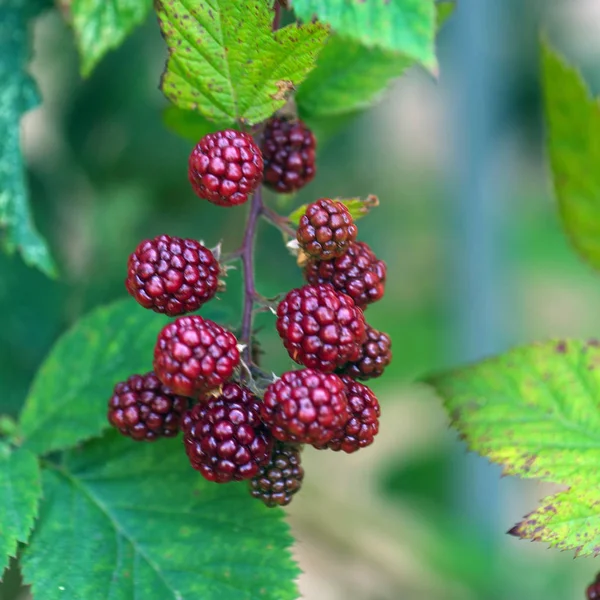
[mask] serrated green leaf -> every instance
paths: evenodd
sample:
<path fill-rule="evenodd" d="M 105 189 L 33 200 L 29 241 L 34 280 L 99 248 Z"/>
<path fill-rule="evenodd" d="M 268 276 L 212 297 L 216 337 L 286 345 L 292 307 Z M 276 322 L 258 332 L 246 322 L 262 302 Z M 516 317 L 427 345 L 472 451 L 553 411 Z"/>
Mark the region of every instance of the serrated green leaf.
<path fill-rule="evenodd" d="M 0 580 L 4 570 L 8 564 L 10 556 L 16 556 L 18 542 L 26 543 L 28 539 L 38 512 L 38 506 L 42 491 L 41 484 L 41 476 L 37 459 L 33 454 L 23 449 L 12 450 L 7 445 L 0 443 Z"/>
<path fill-rule="evenodd" d="M 21 415 L 19 432 L 24 447 L 39 455 L 69 447 L 87 438 L 100 434 L 107 425 L 106 412 L 108 399 L 115 384 L 133 374 L 152 370 L 152 355 L 157 333 L 166 323 L 165 317 L 139 307 L 133 300 L 127 299 L 98 309 L 83 318 L 56 343 L 37 374 Z"/>
<path fill-rule="evenodd" d="M 407 69 L 415 64 L 415 60 L 407 55 L 378 48 L 368 48 L 357 41 L 342 35 L 336 34 L 331 36 L 317 61 L 317 66 L 308 76 L 299 89 L 296 98 L 300 116 L 309 124 L 320 140 L 343 126 L 360 112 L 377 102 L 383 95 L 393 80 L 403 75 Z M 437 5 L 437 27 L 441 27 L 450 15 L 454 7 L 453 3 L 444 2 Z"/>
<path fill-rule="evenodd" d="M 373 195 L 369 195 L 366 199 L 356 198 L 352 198 L 348 199 L 334 198 L 346 206 L 355 221 L 367 215 L 371 210 L 379 205 L 379 200 L 377 196 Z M 289 215 L 288 220 L 297 227 L 309 204 L 304 204 L 297 208 Z"/>
<path fill-rule="evenodd" d="M 166 127 L 174 133 L 193 142 L 198 142 L 204 135 L 228 128 L 236 128 L 233 122 L 217 123 L 209 120 L 202 115 L 196 112 L 188 110 L 184 110 L 174 105 L 170 105 L 163 111 L 163 121 Z"/>
<path fill-rule="evenodd" d="M 554 187 L 563 226 L 576 249 L 582 257 L 595 267 L 600 269 L 600 173 L 597 167 L 600 161 L 600 104 L 589 93 L 582 78 L 576 69 L 570 65 L 547 45 L 542 43 L 542 62 L 547 132 L 547 150 L 550 157 Z"/>
<path fill-rule="evenodd" d="M 8 0 L 0 4 L 0 207 L 0 243 L 9 254 L 17 249 L 27 264 L 38 268 L 51 277 L 57 273 L 46 243 L 37 231 L 33 222 L 29 205 L 24 163 L 20 147 L 20 122 L 23 114 L 40 104 L 36 85 L 26 71 L 29 56 L 28 23 L 38 12 L 39 6 L 30 0 Z"/>
<path fill-rule="evenodd" d="M 428 380 L 444 400 L 454 426 L 471 449 L 503 466 L 505 474 L 539 479 L 572 486 L 571 492 L 547 503 L 551 508 L 542 508 L 513 529 L 511 533 L 536 540 L 546 541 L 563 548 L 574 548 L 580 553 L 596 552 L 595 546 L 600 547 L 600 538 L 590 522 L 587 541 L 581 532 L 589 526 L 582 524 L 578 530 L 564 526 L 588 512 L 591 519 L 594 502 L 600 506 L 600 493 L 596 492 L 600 481 L 600 345 L 598 341 L 560 340 L 535 344 L 515 349 L 501 355 L 452 372 L 433 377 Z"/>
<path fill-rule="evenodd" d="M 600 344 L 595 341 L 562 340 L 539 343 L 514 349 L 502 355 L 428 380 L 444 400 L 454 426 L 472 449 L 496 463 L 505 465 L 505 473 L 571 485 L 600 483 L 600 429 Z"/>
<path fill-rule="evenodd" d="M 296 99 L 300 115 L 303 119 L 334 116 L 366 108 L 373 104 L 383 93 L 392 79 L 399 77 L 408 68 L 414 64 L 414 60 L 405 55 L 379 49 L 371 49 L 364 46 L 359 42 L 337 35 L 330 37 L 317 62 L 317 68 L 312 71 L 298 91 Z"/>
<path fill-rule="evenodd" d="M 294 11 L 302 19 L 308 21 L 316 15 L 320 20 L 331 25 L 334 30 L 341 34 L 352 38 L 369 47 L 377 47 L 401 53 L 423 64 L 431 70 L 437 66 L 434 43 L 436 21 L 435 0 L 370 0 L 366 2 L 362 0 L 293 0 Z"/>
<path fill-rule="evenodd" d="M 72 0 L 70 10 L 81 62 L 81 71 L 84 76 L 88 76 L 106 53 L 120 46 L 129 34 L 144 21 L 152 6 L 152 0 Z"/>
<path fill-rule="evenodd" d="M 589 488 L 582 488 L 578 487 L 546 498 L 542 501 L 542 507 L 526 516 L 523 521 L 514 526 L 508 533 L 520 538 L 543 542 L 562 550 L 574 550 L 576 556 L 596 555 L 600 554 L 600 494 L 597 487 Z"/>
<path fill-rule="evenodd" d="M 103 439 L 93 441 L 82 450 L 68 453 L 60 466 L 44 471 L 44 500 L 41 506 L 40 521 L 24 554 L 22 564 L 25 580 L 33 585 L 33 596 L 45 600 L 83 599 L 88 600 L 127 600 L 134 597 L 146 600 L 256 600 L 294 600 L 298 596 L 293 580 L 299 575 L 288 550 L 292 540 L 280 510 L 269 509 L 249 496 L 245 483 L 222 485 L 207 482 L 190 468 L 180 439 L 163 440 L 156 444 L 136 443 L 111 433 Z"/>
<path fill-rule="evenodd" d="M 211 3 L 188 3 L 181 0 L 157 0 L 157 9 L 160 25 L 169 49 L 169 57 L 161 85 L 164 94 L 181 109 L 198 111 L 210 119 L 223 122 L 240 121 L 254 124 L 267 118 L 283 105 L 290 92 L 301 83 L 312 68 L 329 30 L 321 24 L 289 25 L 273 33 L 271 29 L 273 16 L 271 0 L 216 0 Z"/>

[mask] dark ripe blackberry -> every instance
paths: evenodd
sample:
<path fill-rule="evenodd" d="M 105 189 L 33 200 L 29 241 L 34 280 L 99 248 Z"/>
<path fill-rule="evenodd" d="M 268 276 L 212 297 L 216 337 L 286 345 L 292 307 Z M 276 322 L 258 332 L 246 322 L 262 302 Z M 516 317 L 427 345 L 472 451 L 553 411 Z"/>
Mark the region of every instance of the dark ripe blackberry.
<path fill-rule="evenodd" d="M 363 242 L 353 242 L 349 246 L 345 254 L 338 258 L 328 261 L 309 260 L 305 268 L 305 278 L 310 284 L 329 283 L 337 290 L 350 296 L 358 306 L 362 308 L 382 298 L 384 294 L 387 269 L 384 261 L 379 260 L 367 244 Z"/>
<path fill-rule="evenodd" d="M 159 334 L 154 352 L 154 370 L 162 382 L 179 394 L 192 397 L 205 391 L 217 388 L 230 379 L 239 363 L 240 357 L 235 336 L 229 331 L 214 322 L 195 315 L 178 318 L 164 327 Z"/>
<path fill-rule="evenodd" d="M 371 445 L 379 430 L 380 405 L 376 397 L 369 388 L 347 376 L 340 376 L 344 383 L 350 417 L 342 429 L 326 444 L 319 446 L 319 450 L 327 448 L 336 451 L 342 450 L 347 453 L 352 453 L 360 449 Z"/>
<path fill-rule="evenodd" d="M 392 360 L 391 339 L 388 335 L 372 328 L 368 325 L 366 326 L 367 338 L 362 346 L 360 356 L 356 361 L 348 363 L 338 371 L 338 373 L 345 374 L 355 379 L 362 380 L 367 380 L 381 376 L 386 368 Z"/>
<path fill-rule="evenodd" d="M 250 492 L 253 497 L 259 499 L 268 507 L 283 506 L 288 505 L 292 500 L 294 495 L 300 490 L 304 476 L 304 470 L 301 465 L 301 448 L 295 445 L 285 444 L 278 442 L 275 446 L 269 463 L 260 469 L 259 473 L 249 481 Z"/>
<path fill-rule="evenodd" d="M 321 445 L 327 443 L 345 424 L 349 418 L 348 407 L 344 383 L 337 375 L 324 373 L 313 369 L 302 369 L 284 373 L 280 378 L 267 387 L 261 407 L 261 418 L 276 439 L 284 442 L 305 443 Z"/>
<path fill-rule="evenodd" d="M 307 207 L 305 214 L 301 217 L 297 231 L 297 240 L 302 250 L 311 257 L 320 260 L 329 260 L 343 255 L 347 250 L 351 242 L 355 241 L 358 231 L 348 208 L 341 202 L 325 198 L 321 198 Z"/>
<path fill-rule="evenodd" d="M 245 203 L 261 182 L 263 174 L 263 161 L 261 153 L 252 136 L 246 133 L 228 129 L 204 136 L 196 145 L 189 157 L 188 176 L 194 190 L 198 196 L 220 206 L 229 207 Z"/>
<path fill-rule="evenodd" d="M 365 322 L 362 310 L 357 307 L 349 296 L 338 292 L 329 285 L 307 285 L 300 288 L 291 290 L 278 305 L 276 327 L 291 358 L 299 364 L 325 372 L 331 372 L 349 362 L 359 359 L 362 345 L 366 339 Z"/>
<path fill-rule="evenodd" d="M 211 251 L 195 240 L 162 235 L 150 240 L 143 240 L 130 256 L 128 262 L 128 272 L 125 284 L 128 291 L 143 307 L 171 316 L 192 312 L 214 297 L 219 285 L 220 265 Z"/>
<path fill-rule="evenodd" d="M 132 375 L 127 380 L 116 385 L 108 405 L 108 421 L 123 434 L 136 440 L 153 441 L 161 437 L 172 437 L 178 434 L 182 417 L 188 406 L 188 399 L 173 393 L 170 389 L 163 385 L 153 372 L 142 375 Z"/>
<path fill-rule="evenodd" d="M 273 445 L 272 435 L 260 420 L 260 400 L 248 389 L 234 383 L 225 383 L 219 395 L 202 398 L 186 415 L 183 421 L 184 441 L 187 455 L 193 468 L 199 471 L 206 479 L 219 483 L 252 478 L 258 474 L 260 468 L 269 462 Z"/>
<path fill-rule="evenodd" d="M 586 592 L 586 600 L 600 600 L 600 582 L 596 581 L 587 587 Z"/>
<path fill-rule="evenodd" d="M 274 117 L 268 121 L 265 127 L 261 147 L 264 163 L 264 184 L 278 193 L 292 193 L 302 188 L 314 178 L 316 171 L 315 162 L 316 140 L 310 129 L 299 119 L 295 120 L 278 117 Z"/>

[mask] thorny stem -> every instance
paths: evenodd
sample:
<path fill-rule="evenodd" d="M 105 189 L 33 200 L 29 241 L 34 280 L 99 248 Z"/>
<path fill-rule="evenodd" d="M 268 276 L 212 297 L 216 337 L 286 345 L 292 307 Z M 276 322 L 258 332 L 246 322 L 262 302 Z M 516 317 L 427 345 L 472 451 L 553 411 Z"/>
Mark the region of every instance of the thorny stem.
<path fill-rule="evenodd" d="M 251 364 L 251 351 L 252 325 L 255 303 L 269 304 L 260 295 L 256 289 L 254 271 L 254 248 L 258 223 L 261 216 L 276 226 L 286 234 L 295 237 L 295 230 L 290 226 L 286 217 L 280 215 L 263 203 L 262 194 L 262 185 L 255 192 L 252 198 L 244 235 L 241 247 L 227 256 L 227 261 L 241 259 L 243 272 L 244 288 L 242 321 L 240 341 L 245 347 L 243 352 L 242 359 L 247 365 Z"/>
<path fill-rule="evenodd" d="M 243 268 L 244 290 L 243 310 L 241 334 L 241 341 L 245 346 L 243 353 L 243 359 L 246 364 L 250 364 L 251 360 L 251 346 L 252 326 L 254 302 L 257 296 L 254 274 L 254 251 L 255 237 L 258 221 L 264 207 L 262 199 L 262 186 L 259 186 L 252 197 L 249 215 L 241 248 L 241 256 Z"/>
<path fill-rule="evenodd" d="M 241 258 L 243 268 L 244 290 L 243 308 L 241 332 L 241 343 L 245 346 L 242 355 L 242 359 L 249 371 L 252 363 L 251 358 L 252 328 L 254 305 L 261 298 L 256 290 L 254 272 L 254 251 L 256 232 L 259 219 L 262 216 L 288 234 L 294 236 L 295 232 L 287 223 L 286 219 L 264 205 L 262 197 L 262 186 L 259 186 L 252 197 L 251 204 L 242 245 L 240 249 L 230 255 L 230 259 Z M 280 27 L 281 11 L 281 6 L 278 0 L 274 0 L 274 16 L 271 30 L 275 31 Z"/>

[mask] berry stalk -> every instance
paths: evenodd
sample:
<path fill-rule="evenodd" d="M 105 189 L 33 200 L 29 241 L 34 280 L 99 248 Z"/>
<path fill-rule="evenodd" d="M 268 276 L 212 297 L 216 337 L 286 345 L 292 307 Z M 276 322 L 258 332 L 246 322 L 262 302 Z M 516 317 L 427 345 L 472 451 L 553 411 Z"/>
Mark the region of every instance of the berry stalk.
<path fill-rule="evenodd" d="M 254 250 L 256 233 L 258 221 L 263 211 L 262 190 L 262 186 L 259 186 L 252 197 L 249 215 L 247 220 L 245 232 L 241 248 L 241 257 L 243 269 L 244 288 L 243 309 L 241 332 L 241 342 L 245 346 L 242 356 L 244 362 L 249 365 L 251 361 L 251 341 L 254 303 L 257 296 L 254 273 Z"/>

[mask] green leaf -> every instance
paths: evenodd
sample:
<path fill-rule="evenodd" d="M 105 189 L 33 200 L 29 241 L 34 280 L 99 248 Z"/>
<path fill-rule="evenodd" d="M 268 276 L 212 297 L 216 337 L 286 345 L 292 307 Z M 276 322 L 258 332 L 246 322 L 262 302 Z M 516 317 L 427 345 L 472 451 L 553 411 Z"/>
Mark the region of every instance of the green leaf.
<path fill-rule="evenodd" d="M 568 485 L 600 483 L 600 470 L 594 466 L 600 464 L 600 345 L 595 341 L 568 340 L 539 343 L 514 349 L 499 356 L 428 380 L 444 399 L 453 424 L 471 448 L 496 463 L 505 465 L 506 474 L 538 478 Z"/>
<path fill-rule="evenodd" d="M 436 3 L 436 18 L 437 30 L 441 29 L 454 12 L 455 6 L 455 2 L 452 0 L 446 0 Z"/>
<path fill-rule="evenodd" d="M 404 71 L 414 64 L 414 60 L 405 55 L 379 49 L 370 49 L 351 39 L 335 35 L 330 38 L 318 59 L 317 68 L 312 71 L 298 91 L 296 99 L 301 117 L 306 119 L 344 114 L 369 107 L 381 97 L 391 80 L 401 76 Z"/>
<path fill-rule="evenodd" d="M 42 454 L 68 447 L 88 438 L 100 434 L 107 425 L 106 408 L 114 385 L 132 374 L 148 372 L 152 369 L 152 355 L 157 333 L 166 323 L 165 317 L 139 307 L 133 300 L 127 299 L 96 310 L 83 318 L 56 343 L 37 374 L 21 415 L 19 436 L 24 440 L 23 446 L 35 453 Z"/>
<path fill-rule="evenodd" d="M 600 172 L 597 167 L 600 162 L 600 106 L 597 100 L 590 95 L 580 74 L 547 45 L 542 43 L 542 62 L 547 132 L 547 150 L 550 157 L 554 187 L 563 226 L 576 249 L 583 258 L 596 268 L 600 268 Z"/>
<path fill-rule="evenodd" d="M 157 0 L 157 9 L 160 25 L 169 49 L 169 57 L 161 86 L 164 93 L 173 103 L 183 109 L 198 111 L 210 119 L 223 122 L 238 121 L 253 124 L 266 119 L 284 104 L 289 93 L 302 82 L 314 65 L 317 56 L 328 34 L 327 28 L 321 24 L 289 25 L 273 33 L 271 27 L 273 17 L 271 0 L 215 0 L 209 4 L 205 2 L 189 3 L 182 0 Z"/>
<path fill-rule="evenodd" d="M 414 66 L 415 60 L 407 55 L 392 51 L 378 48 L 369 48 L 346 36 L 331 35 L 327 44 L 319 56 L 316 67 L 308 76 L 299 89 L 296 98 L 300 116 L 316 131 L 319 141 L 329 136 L 331 131 L 342 127 L 360 112 L 379 101 L 393 80 L 403 75 L 409 67 Z M 450 15 L 454 7 L 453 3 L 445 2 L 437 5 L 437 22 L 439 29 Z"/>
<path fill-rule="evenodd" d="M 292 541 L 280 510 L 269 509 L 249 496 L 246 483 L 222 485 L 207 482 L 190 468 L 180 439 L 162 440 L 157 444 L 137 443 L 112 433 L 102 439 L 93 441 L 81 450 L 68 453 L 60 466 L 50 467 L 44 473 L 44 500 L 41 506 L 40 520 L 22 560 L 24 578 L 33 585 L 33 596 L 48 600 L 81 599 L 94 600 L 139 598 L 145 600 L 253 600 L 257 599 L 292 600 L 298 597 L 294 581 L 299 572 L 292 560 L 288 549 Z"/>
<path fill-rule="evenodd" d="M 27 264 L 38 268 L 51 277 L 55 275 L 55 267 L 44 239 L 38 233 L 33 222 L 29 205 L 24 163 L 20 147 L 20 122 L 23 114 L 39 104 L 39 95 L 35 84 L 26 71 L 29 56 L 28 21 L 37 15 L 39 6 L 31 0 L 8 0 L 0 5 L 0 114 L 0 243 L 9 254 L 18 250 Z"/>
<path fill-rule="evenodd" d="M 166 127 L 174 133 L 193 142 L 197 142 L 207 134 L 229 128 L 236 128 L 232 121 L 225 123 L 216 123 L 196 112 L 188 110 L 184 110 L 174 105 L 170 105 L 163 111 L 163 121 Z"/>
<path fill-rule="evenodd" d="M 72 21 L 81 61 L 81 71 L 84 76 L 89 76 L 97 64 L 107 52 L 120 46 L 129 34 L 144 21 L 152 6 L 152 0 L 72 0 L 71 5 Z"/>
<path fill-rule="evenodd" d="M 26 544 L 38 512 L 38 504 L 41 497 L 41 478 L 37 458 L 27 450 L 21 449 L 12 450 L 6 445 L 0 442 L 0 510 L 0 580 L 4 570 L 8 564 L 10 556 L 16 557 L 18 541 Z"/>
<path fill-rule="evenodd" d="M 571 495 L 558 497 L 555 516 L 548 515 L 550 509 L 542 509 L 529 524 L 527 520 L 512 532 L 526 537 L 548 541 L 557 546 L 572 547 L 575 537 L 567 536 L 568 530 L 558 525 L 580 513 L 580 508 L 594 502 L 599 505 L 600 463 L 600 343 L 596 341 L 561 340 L 535 344 L 512 350 L 503 355 L 445 374 L 428 379 L 444 400 L 452 421 L 469 447 L 493 462 L 504 465 L 504 473 L 525 478 L 536 478 L 572 486 Z M 537 520 L 548 520 L 551 532 L 536 533 Z M 590 553 L 589 543 L 585 543 L 581 553 Z M 600 536 L 594 543 L 600 547 Z"/>
<path fill-rule="evenodd" d="M 373 195 L 369 195 L 364 200 L 360 198 L 354 198 L 346 199 L 336 198 L 334 199 L 343 203 L 348 209 L 355 221 L 367 215 L 371 210 L 379 205 L 379 200 L 377 196 Z M 308 204 L 304 204 L 297 208 L 289 215 L 288 220 L 294 225 L 298 225 L 308 206 Z"/>
<path fill-rule="evenodd" d="M 330 24 L 335 31 L 343 35 L 354 39 L 366 46 L 377 47 L 401 53 L 423 64 L 430 69 L 436 69 L 435 47 L 434 43 L 436 22 L 435 0 L 370 0 L 366 2 L 362 0 L 293 0 L 294 11 L 302 19 L 308 21 L 316 15 L 320 21 Z"/>
<path fill-rule="evenodd" d="M 562 550 L 574 550 L 576 556 L 595 555 L 600 554 L 600 493 L 596 487 L 588 488 L 582 488 L 578 487 L 546 498 L 542 502 L 542 507 L 526 516 L 523 521 L 514 526 L 508 533 L 517 537 L 534 541 L 540 541 Z"/>

